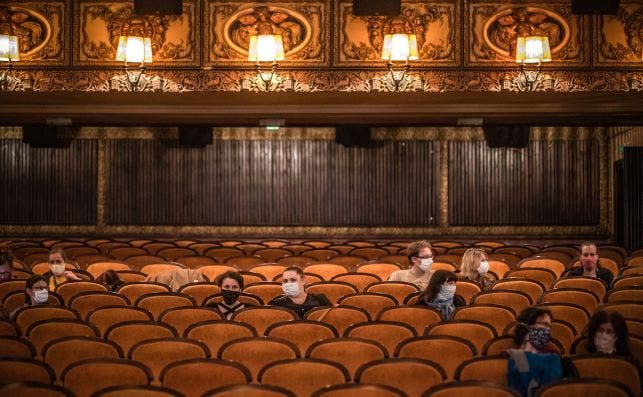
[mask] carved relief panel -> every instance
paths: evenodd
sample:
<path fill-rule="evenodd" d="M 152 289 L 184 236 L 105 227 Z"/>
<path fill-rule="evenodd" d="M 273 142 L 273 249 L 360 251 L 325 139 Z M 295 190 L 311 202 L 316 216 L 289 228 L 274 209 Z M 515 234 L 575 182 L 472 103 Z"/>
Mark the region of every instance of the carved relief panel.
<path fill-rule="evenodd" d="M 154 67 L 170 66 L 174 67 L 199 65 L 200 43 L 200 38 L 197 32 L 197 26 L 199 19 L 199 2 L 195 0 L 183 0 L 183 15 L 174 15 L 158 16 L 152 15 L 140 16 L 134 15 L 133 2 L 125 1 L 113 1 L 109 2 L 92 0 L 81 0 L 76 3 L 75 18 L 75 27 L 74 58 L 77 65 L 103 65 L 109 63 L 114 64 L 119 35 L 132 35 L 150 37 L 152 42 L 153 60 Z"/>
<path fill-rule="evenodd" d="M 65 11 L 69 6 L 68 1 L 51 1 L 45 2 L 23 1 L 14 1 L 10 2 L 0 2 L 0 34 L 14 35 L 18 37 L 21 65 L 56 66 L 65 65 L 70 62 L 64 49 L 68 47 L 69 42 L 68 31 L 69 24 L 68 15 Z"/>
<path fill-rule="evenodd" d="M 623 64 L 634 66 L 643 66 L 643 62 L 641 59 L 643 55 L 643 4 L 640 2 L 631 2 L 629 3 L 621 2 L 620 8 L 617 15 L 602 15 L 597 17 L 597 22 L 595 38 L 597 45 L 597 49 L 595 52 L 595 62 L 602 66 L 623 66 Z"/>
<path fill-rule="evenodd" d="M 204 64 L 211 67 L 224 66 L 248 66 L 248 49 L 250 36 L 266 29 L 282 36 L 286 60 L 279 63 L 294 66 L 329 66 L 330 18 L 330 8 L 329 1 L 290 1 L 263 3 L 240 1 L 217 1 L 205 0 L 205 37 Z"/>
<path fill-rule="evenodd" d="M 508 64 L 515 61 L 516 37 L 534 35 L 548 37 L 552 54 L 552 64 L 563 66 L 585 66 L 589 64 L 589 17 L 572 14 L 570 2 L 554 1 L 534 3 L 522 2 L 505 2 L 490 0 L 469 0 L 465 6 L 465 51 L 467 55 L 466 64 L 473 66 Z"/>
<path fill-rule="evenodd" d="M 334 64 L 338 66 L 384 66 L 384 62 L 380 59 L 384 35 L 391 31 L 392 26 L 399 27 L 407 33 L 417 35 L 419 55 L 419 60 L 413 61 L 413 65 L 426 66 L 447 66 L 451 67 L 460 65 L 460 31 L 458 22 L 460 18 L 460 0 L 427 2 L 420 0 L 410 0 L 402 2 L 402 15 L 398 17 L 354 16 L 352 10 L 352 1 L 346 0 L 340 0 L 335 11 L 335 55 Z"/>

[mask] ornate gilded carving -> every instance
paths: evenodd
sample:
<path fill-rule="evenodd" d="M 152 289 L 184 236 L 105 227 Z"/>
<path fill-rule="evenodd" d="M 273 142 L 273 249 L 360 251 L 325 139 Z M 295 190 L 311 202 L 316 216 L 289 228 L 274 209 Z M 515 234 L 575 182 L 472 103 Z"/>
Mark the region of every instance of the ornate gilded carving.
<path fill-rule="evenodd" d="M 250 66 L 247 60 L 247 54 L 250 35 L 261 32 L 269 32 L 282 35 L 286 60 L 281 62 L 286 65 L 317 66 L 327 65 L 329 58 L 329 6 L 327 1 L 296 2 L 292 1 L 263 3 L 206 1 L 206 18 L 205 25 L 207 49 L 204 53 L 204 63 L 209 66 L 236 65 Z"/>
<path fill-rule="evenodd" d="M 468 25 L 465 29 L 468 33 L 466 37 L 467 63 L 471 65 L 490 64 L 513 62 L 515 54 L 515 44 L 517 36 L 536 35 L 544 35 L 549 38 L 552 54 L 553 64 L 562 63 L 566 66 L 588 64 L 588 59 L 587 55 L 589 48 L 584 45 L 589 41 L 588 26 L 588 18 L 572 14 L 569 2 L 542 2 L 537 5 L 529 3 L 507 5 L 507 3 L 487 0 L 472 0 L 468 2 L 465 21 Z"/>
<path fill-rule="evenodd" d="M 622 3 L 617 15 L 605 15 L 599 16 L 597 29 L 598 51 L 596 51 L 596 63 L 609 65 L 638 63 L 640 65 L 643 54 L 643 5 L 639 3 Z"/>
<path fill-rule="evenodd" d="M 384 35 L 394 30 L 398 30 L 417 35 L 418 47 L 420 59 L 412 64 L 425 65 L 453 66 L 459 62 L 459 48 L 460 36 L 456 21 L 459 14 L 459 1 L 428 2 L 415 0 L 411 1 L 405 1 L 402 6 L 402 16 L 395 17 L 356 16 L 352 14 L 352 3 L 344 0 L 339 3 L 336 11 L 335 34 L 335 52 L 338 58 L 334 61 L 338 65 L 383 66 L 380 57 Z"/>
<path fill-rule="evenodd" d="M 20 63 L 42 65 L 62 65 L 66 63 L 66 54 L 63 50 L 67 41 L 67 29 L 68 23 L 65 12 L 66 2 L 32 2 L 19 1 L 4 3 L 0 8 L 0 34 L 10 34 L 18 37 L 20 56 Z"/>
<path fill-rule="evenodd" d="M 151 38 L 154 63 L 154 67 L 169 65 L 196 65 L 198 61 L 200 40 L 196 34 L 195 20 L 197 20 L 198 3 L 186 0 L 183 4 L 184 10 L 183 14 L 179 16 L 161 16 L 151 15 L 139 16 L 133 14 L 133 4 L 129 2 L 109 2 L 83 1 L 79 3 L 78 8 L 76 25 L 78 30 L 75 56 L 79 64 L 84 65 L 101 63 L 114 62 L 119 35 L 129 35 L 142 36 Z"/>

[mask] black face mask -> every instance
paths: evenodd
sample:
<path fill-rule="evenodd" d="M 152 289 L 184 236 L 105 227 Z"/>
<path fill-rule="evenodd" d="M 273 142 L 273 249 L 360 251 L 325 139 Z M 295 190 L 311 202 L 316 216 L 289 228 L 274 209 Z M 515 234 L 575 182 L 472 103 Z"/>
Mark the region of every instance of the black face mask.
<path fill-rule="evenodd" d="M 228 290 L 226 289 L 221 289 L 221 294 L 225 303 L 228 305 L 230 305 L 237 301 L 240 295 L 239 291 Z"/>

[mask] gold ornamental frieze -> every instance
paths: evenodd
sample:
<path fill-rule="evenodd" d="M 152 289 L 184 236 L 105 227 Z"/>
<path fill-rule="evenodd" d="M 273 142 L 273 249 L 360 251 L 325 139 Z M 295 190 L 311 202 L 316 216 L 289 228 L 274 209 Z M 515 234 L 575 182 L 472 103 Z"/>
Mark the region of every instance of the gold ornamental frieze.
<path fill-rule="evenodd" d="M 68 5 L 65 1 L 53 2 L 0 2 L 0 34 L 17 36 L 21 64 L 48 65 L 56 66 L 65 64 L 67 60 L 63 44 L 67 39 L 67 29 L 68 23 L 66 19 L 65 9 Z"/>
<path fill-rule="evenodd" d="M 191 0 L 183 1 L 183 15 L 135 15 L 132 2 L 101 2 L 89 1 L 79 1 L 77 8 L 76 21 L 76 27 L 75 60 L 80 65 L 116 64 L 115 58 L 119 35 L 151 37 L 154 66 L 194 66 L 198 65 L 200 49 L 200 42 L 195 23 L 198 19 L 198 2 Z"/>
<path fill-rule="evenodd" d="M 412 64 L 423 66 L 455 66 L 459 64 L 460 44 L 460 32 L 457 21 L 459 17 L 459 1 L 441 1 L 435 2 L 415 1 L 403 1 L 402 6 L 402 12 L 400 16 L 387 17 L 383 16 L 353 16 L 353 7 L 350 1 L 342 0 L 338 4 L 335 14 L 335 50 L 336 56 L 335 63 L 339 66 L 382 66 L 381 54 L 384 35 L 391 32 L 401 32 L 409 34 L 416 34 L 420 58 Z"/>
<path fill-rule="evenodd" d="M 588 55 L 589 49 L 582 43 L 587 43 L 589 38 L 588 17 L 571 14 L 570 3 L 540 3 L 536 5 L 530 3 L 509 5 L 505 3 L 482 1 L 469 1 L 466 20 L 469 25 L 465 30 L 468 34 L 466 41 L 469 48 L 467 61 L 468 65 L 481 65 L 504 64 L 514 61 L 515 57 L 517 38 L 525 36 L 544 36 L 548 37 L 552 55 L 552 65 L 581 66 L 589 63 Z"/>
<path fill-rule="evenodd" d="M 634 2 L 627 3 L 621 2 L 619 12 L 615 15 L 603 15 L 598 17 L 596 39 L 598 42 L 598 51 L 595 52 L 595 61 L 598 65 L 605 66 L 640 66 L 643 55 L 643 5 L 639 2 Z"/>
<path fill-rule="evenodd" d="M 211 67 L 224 66 L 247 65 L 248 49 L 251 36 L 260 32 L 268 32 L 281 35 L 283 42 L 286 60 L 280 63 L 287 65 L 326 66 L 329 61 L 329 4 L 323 1 L 254 3 L 244 2 L 223 2 L 212 1 L 206 2 L 205 41 L 207 45 L 204 55 L 204 64 Z"/>

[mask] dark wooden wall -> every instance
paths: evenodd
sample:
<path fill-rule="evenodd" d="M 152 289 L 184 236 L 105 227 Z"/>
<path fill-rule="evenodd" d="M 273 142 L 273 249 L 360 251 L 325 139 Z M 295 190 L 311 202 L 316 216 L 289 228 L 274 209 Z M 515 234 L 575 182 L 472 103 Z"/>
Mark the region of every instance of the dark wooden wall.
<path fill-rule="evenodd" d="M 438 224 L 438 166 L 437 143 L 429 141 L 387 141 L 368 148 L 346 147 L 329 140 L 217 140 L 213 145 L 200 149 L 173 148 L 153 140 L 120 140 L 108 142 L 107 159 L 110 174 L 107 191 L 106 222 L 112 224 L 236 225 L 310 225 L 333 226 L 430 226 Z"/>
<path fill-rule="evenodd" d="M 0 140 L 0 224 L 19 224 L 90 225 L 96 222 L 97 151 L 98 145 L 97 140 L 76 140 L 67 148 L 34 148 L 18 140 Z"/>
<path fill-rule="evenodd" d="M 599 147 L 597 140 L 575 140 L 571 141 L 531 141 L 526 149 L 495 148 L 490 150 L 484 141 L 449 142 L 450 163 L 449 170 L 449 216 L 451 225 L 598 225 L 600 216 Z"/>

